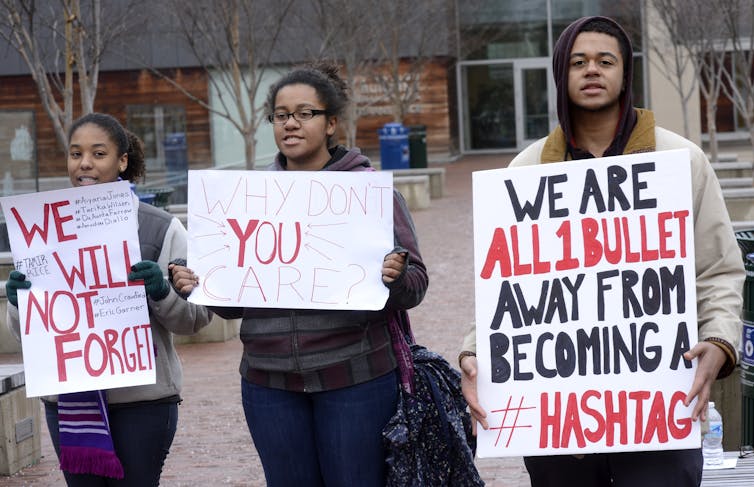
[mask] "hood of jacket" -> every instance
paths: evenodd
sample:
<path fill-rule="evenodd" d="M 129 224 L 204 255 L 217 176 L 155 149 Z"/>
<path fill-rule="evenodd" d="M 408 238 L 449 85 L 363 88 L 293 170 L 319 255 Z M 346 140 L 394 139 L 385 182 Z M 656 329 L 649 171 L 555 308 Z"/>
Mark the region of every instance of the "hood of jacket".
<path fill-rule="evenodd" d="M 341 145 L 337 145 L 329 149 L 331 158 L 321 170 L 334 171 L 369 171 L 374 170 L 368 158 L 361 153 L 360 149 L 356 148 L 349 149 Z M 279 152 L 269 169 L 279 171 L 287 170 L 287 160 L 283 154 Z"/>

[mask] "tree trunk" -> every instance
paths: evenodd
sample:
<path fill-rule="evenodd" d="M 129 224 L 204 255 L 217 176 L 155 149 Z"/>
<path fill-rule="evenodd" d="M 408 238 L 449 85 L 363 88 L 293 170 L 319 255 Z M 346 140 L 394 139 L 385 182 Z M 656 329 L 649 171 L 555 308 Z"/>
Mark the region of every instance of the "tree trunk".
<path fill-rule="evenodd" d="M 711 162 L 718 162 L 718 143 L 716 133 L 716 111 L 713 106 L 708 100 L 706 112 L 708 129 L 710 158 Z"/>
<path fill-rule="evenodd" d="M 347 105 L 347 110 L 345 128 L 346 138 L 345 145 L 348 147 L 356 147 L 357 124 L 358 122 L 356 100 L 352 100 L 352 102 Z"/>
<path fill-rule="evenodd" d="M 246 170 L 255 170 L 255 134 L 253 130 L 243 132 L 245 146 L 245 150 Z"/>

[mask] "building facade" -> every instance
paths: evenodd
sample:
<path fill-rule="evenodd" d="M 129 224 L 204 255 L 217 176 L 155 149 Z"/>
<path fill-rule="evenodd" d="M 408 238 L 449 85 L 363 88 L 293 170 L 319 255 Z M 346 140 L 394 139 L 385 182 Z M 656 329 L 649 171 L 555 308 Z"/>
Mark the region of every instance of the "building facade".
<path fill-rule="evenodd" d="M 557 123 L 555 86 L 553 81 L 551 56 L 554 43 L 561 31 L 574 20 L 584 16 L 602 15 L 614 18 L 622 24 L 632 38 L 634 48 L 635 104 L 646 107 L 645 84 L 645 59 L 642 40 L 642 6 L 639 0 L 615 2 L 596 0 L 532 0 L 524 2 L 515 0 L 490 0 L 465 9 L 461 7 L 459 13 L 460 40 L 456 68 L 458 91 L 458 121 L 461 152 L 518 151 L 547 134 Z"/>
<path fill-rule="evenodd" d="M 577 18 L 587 15 L 603 15 L 615 18 L 626 28 L 634 43 L 634 82 L 635 104 L 655 110 L 659 124 L 683 134 L 680 99 L 654 61 L 645 40 L 659 31 L 651 21 L 654 15 L 644 0 L 475 0 L 467 2 L 447 0 L 447 41 L 423 69 L 418 99 L 404 119 L 404 125 L 426 125 L 428 152 L 437 153 L 515 152 L 548 133 L 557 123 L 551 65 L 552 46 L 563 28 Z M 215 167 L 243 168 L 244 151 L 242 138 L 232 125 L 132 60 L 112 56 L 102 67 L 95 109 L 115 115 L 146 143 L 149 185 L 175 187 L 171 202 L 185 202 L 185 170 Z M 59 147 L 32 80 L 9 46 L 3 47 L 9 60 L 0 69 L 0 194 L 12 194 L 67 186 L 63 149 Z M 158 70 L 168 71 L 189 91 L 212 106 L 222 104 L 222 94 L 174 34 L 168 37 L 161 29 L 153 29 L 139 44 Z M 356 145 L 373 157 L 379 154 L 378 128 L 393 120 L 379 99 L 379 89 L 367 82 L 360 84 L 356 98 L 367 104 L 357 126 Z M 256 137 L 257 166 L 269 164 L 276 151 L 269 126 L 262 123 Z M 256 106 L 262 106 L 269 85 L 294 62 L 289 59 L 270 66 L 257 93 Z M 691 105 L 688 137 L 700 143 L 701 133 L 698 98 Z M 406 70 L 411 62 L 411 46 L 404 47 L 406 55 L 400 69 Z M 307 59 L 305 51 L 297 54 L 299 62 Z"/>

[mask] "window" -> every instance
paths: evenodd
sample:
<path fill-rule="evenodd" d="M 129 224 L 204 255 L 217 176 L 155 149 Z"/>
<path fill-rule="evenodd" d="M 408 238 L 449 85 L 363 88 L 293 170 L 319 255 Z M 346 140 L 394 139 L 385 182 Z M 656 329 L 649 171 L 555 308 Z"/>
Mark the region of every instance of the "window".
<path fill-rule="evenodd" d="M 460 43 L 461 57 L 468 60 L 477 59 L 490 59 L 540 57 L 548 55 L 547 36 L 547 0 L 529 0 L 525 2 L 514 0 L 484 0 L 471 4 L 459 2 Z"/>
<path fill-rule="evenodd" d="M 143 191 L 155 192 L 162 195 L 160 201 L 164 203 L 186 203 L 186 195 L 188 160 L 186 122 L 185 110 L 183 106 L 163 105 L 133 105 L 127 107 L 127 128 L 143 140 L 147 176 Z"/>
<path fill-rule="evenodd" d="M 186 121 L 185 110 L 183 106 L 158 105 L 133 105 L 127 107 L 127 123 L 130 130 L 142 139 L 144 145 L 147 170 L 150 174 L 167 170 L 187 170 L 186 157 Z M 175 154 L 182 150 L 183 154 Z"/>
<path fill-rule="evenodd" d="M 11 110 L 2 110 L 0 114 L 0 172 L 0 195 L 4 196 L 38 191 L 37 175 L 38 171 L 35 153 L 36 145 L 36 134 L 33 111 Z"/>

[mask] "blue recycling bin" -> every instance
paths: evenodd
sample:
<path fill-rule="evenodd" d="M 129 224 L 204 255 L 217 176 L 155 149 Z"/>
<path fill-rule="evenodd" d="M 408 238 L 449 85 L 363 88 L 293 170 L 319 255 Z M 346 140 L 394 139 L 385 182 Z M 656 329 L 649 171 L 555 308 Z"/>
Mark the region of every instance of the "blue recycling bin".
<path fill-rule="evenodd" d="M 166 167 L 170 173 L 187 172 L 187 149 L 186 136 L 185 132 L 174 132 L 166 134 L 163 143 Z"/>
<path fill-rule="evenodd" d="M 186 132 L 171 132 L 166 134 L 163 143 L 165 158 L 165 164 L 167 171 L 167 182 L 171 185 L 167 194 L 156 193 L 154 205 L 163 207 L 170 203 L 185 203 L 187 200 L 186 196 L 187 184 L 188 158 Z"/>
<path fill-rule="evenodd" d="M 385 170 L 402 169 L 409 169 L 409 152 L 408 129 L 399 123 L 388 123 L 378 130 L 380 145 L 380 149 L 381 169 Z"/>

